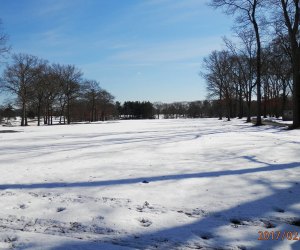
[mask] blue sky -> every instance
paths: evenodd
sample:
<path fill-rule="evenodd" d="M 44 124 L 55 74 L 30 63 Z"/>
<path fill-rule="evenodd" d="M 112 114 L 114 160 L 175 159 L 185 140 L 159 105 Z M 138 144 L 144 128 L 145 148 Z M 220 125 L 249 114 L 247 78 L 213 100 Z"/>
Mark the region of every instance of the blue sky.
<path fill-rule="evenodd" d="M 13 53 L 28 53 L 48 60 L 52 63 L 71 64 L 75 65 L 83 71 L 85 78 L 99 81 L 101 86 L 113 94 L 118 101 L 133 100 L 142 100 L 170 102 L 200 100 L 206 97 L 205 83 L 199 75 L 203 57 L 208 55 L 211 51 L 222 47 L 222 36 L 231 34 L 232 19 L 224 15 L 218 10 L 214 10 L 206 5 L 207 0 L 13 0 L 1 0 L 0 18 L 2 19 L 4 31 L 8 34 Z"/>

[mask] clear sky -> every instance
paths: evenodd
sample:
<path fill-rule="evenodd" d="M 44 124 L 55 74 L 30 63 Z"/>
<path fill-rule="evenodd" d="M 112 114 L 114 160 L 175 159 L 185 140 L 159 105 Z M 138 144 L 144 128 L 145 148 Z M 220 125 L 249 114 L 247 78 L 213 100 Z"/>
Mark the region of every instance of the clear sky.
<path fill-rule="evenodd" d="M 28 53 L 48 60 L 52 63 L 73 64 L 82 70 L 85 78 L 99 81 L 101 86 L 113 94 L 118 101 L 133 100 L 142 100 L 170 102 L 200 100 L 206 97 L 205 82 L 199 75 L 201 68 L 203 57 L 208 55 L 211 51 L 222 47 L 222 36 L 231 34 L 232 19 L 218 11 L 206 6 L 207 0 L 12 0 L 1 0 L 0 17 L 2 19 L 4 31 L 8 34 L 13 53 Z"/>

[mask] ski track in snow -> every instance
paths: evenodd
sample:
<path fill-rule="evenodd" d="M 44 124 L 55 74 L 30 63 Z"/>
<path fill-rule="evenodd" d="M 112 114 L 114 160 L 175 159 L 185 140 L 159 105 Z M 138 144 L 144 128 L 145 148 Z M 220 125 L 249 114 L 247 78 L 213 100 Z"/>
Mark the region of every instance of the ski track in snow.
<path fill-rule="evenodd" d="M 105 122 L 61 126 L 17 127 L 10 129 L 0 127 L 0 179 L 0 249 L 219 249 L 237 250 L 246 249 L 300 249 L 300 130 L 289 131 L 283 128 L 269 126 L 255 127 L 237 119 L 229 122 L 213 119 L 156 120 Z M 298 240 L 258 240 L 260 231 L 279 232 L 299 232 Z"/>

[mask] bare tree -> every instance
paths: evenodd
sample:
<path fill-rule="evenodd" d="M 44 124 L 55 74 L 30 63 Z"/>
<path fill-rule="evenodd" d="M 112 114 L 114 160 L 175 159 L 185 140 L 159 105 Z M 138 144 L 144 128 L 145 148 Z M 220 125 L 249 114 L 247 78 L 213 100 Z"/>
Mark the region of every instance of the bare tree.
<path fill-rule="evenodd" d="M 270 1 L 271 4 L 274 4 L 276 11 L 275 11 L 277 30 L 276 28 L 277 34 L 287 34 L 290 48 L 290 55 L 292 67 L 293 85 L 293 124 L 292 128 L 300 128 L 300 38 L 299 34 L 300 16 L 300 0 L 277 0 L 275 1 Z"/>
<path fill-rule="evenodd" d="M 207 89 L 209 93 L 209 97 L 217 97 L 218 99 L 219 113 L 219 119 L 222 120 L 223 114 L 222 109 L 223 89 L 224 81 L 222 72 L 222 68 L 220 64 L 220 60 L 219 58 L 220 52 L 216 51 L 214 51 L 206 58 L 204 58 L 204 66 L 205 72 L 201 72 L 201 75 L 206 79 L 207 83 L 208 84 Z"/>
<path fill-rule="evenodd" d="M 83 96 L 87 103 L 87 105 L 89 109 L 90 117 L 90 121 L 92 122 L 97 120 L 97 103 L 99 100 L 101 93 L 102 90 L 99 83 L 97 81 L 93 80 L 86 80 L 85 82 L 84 80 L 83 86 L 84 90 L 83 91 Z"/>
<path fill-rule="evenodd" d="M 37 112 L 38 126 L 40 126 L 41 115 L 42 111 L 42 106 L 45 100 L 46 96 L 47 86 L 49 74 L 49 71 L 48 62 L 44 60 L 40 60 L 40 61 L 36 68 L 32 70 L 36 71 L 36 78 L 32 85 L 32 95 L 30 100 L 36 108 Z"/>
<path fill-rule="evenodd" d="M 157 118 L 158 119 L 160 119 L 160 115 L 163 108 L 163 103 L 161 102 L 155 102 L 153 105 L 156 112 Z"/>
<path fill-rule="evenodd" d="M 80 93 L 80 86 L 81 82 L 82 72 L 74 66 L 72 65 L 67 65 L 54 64 L 52 67 L 53 74 L 56 75 L 58 82 L 59 80 L 62 95 L 61 98 L 61 102 L 62 110 L 63 112 L 66 105 L 67 109 L 66 115 L 67 119 L 67 123 L 70 124 L 71 122 L 71 107 L 72 101 L 78 97 Z"/>
<path fill-rule="evenodd" d="M 47 68 L 47 72 L 44 77 L 44 85 L 45 83 L 44 90 L 44 106 L 43 104 L 44 110 L 44 124 L 52 125 L 53 123 L 53 110 L 58 97 L 60 94 L 61 90 L 60 85 L 61 87 L 61 76 L 54 71 L 53 66 L 48 66 Z"/>
<path fill-rule="evenodd" d="M 277 38 L 272 40 L 270 44 L 263 50 L 263 66 L 262 77 L 264 89 L 264 117 L 266 117 L 268 109 L 269 114 L 274 115 L 278 117 L 284 113 L 282 112 L 286 109 L 288 97 L 291 92 L 291 87 L 292 69 L 288 54 L 286 54 L 284 50 L 280 40 Z"/>
<path fill-rule="evenodd" d="M 223 8 L 226 14 L 231 15 L 236 14 L 238 15 L 236 20 L 239 25 L 243 28 L 247 27 L 250 23 L 254 31 L 256 40 L 256 76 L 257 98 L 257 118 L 256 125 L 262 125 L 261 118 L 261 37 L 258 20 L 259 20 L 259 12 L 263 4 L 264 0 L 211 0 L 211 6 L 215 8 Z"/>
<path fill-rule="evenodd" d="M 99 110 L 101 110 L 101 120 L 104 121 L 108 118 L 107 117 L 108 110 L 114 107 L 114 103 L 113 102 L 115 97 L 107 91 L 103 89 L 99 92 L 98 96 L 98 100 Z"/>
<path fill-rule="evenodd" d="M 27 106 L 33 91 L 32 87 L 34 83 L 38 78 L 38 74 L 37 70 L 36 70 L 40 63 L 40 59 L 34 56 L 26 54 L 15 54 L 11 57 L 13 62 L 12 65 L 7 66 L 3 74 L 3 80 L 1 83 L 1 88 L 6 91 L 10 92 L 17 95 L 21 104 L 22 109 L 21 122 L 21 126 L 28 126 L 27 119 Z"/>
<path fill-rule="evenodd" d="M 237 76 L 239 88 L 243 95 L 246 100 L 247 110 L 247 122 L 251 122 L 251 116 L 252 96 L 256 85 L 255 76 L 256 69 L 255 68 L 256 49 L 255 42 L 255 35 L 252 29 L 246 30 L 237 31 L 237 37 L 239 38 L 240 42 L 239 46 L 238 46 L 227 38 L 224 38 L 224 41 L 227 47 L 235 57 L 238 65 L 238 74 Z"/>
<path fill-rule="evenodd" d="M 222 107 L 223 101 L 226 106 L 227 110 L 227 117 L 228 121 L 232 115 L 232 104 L 233 96 L 235 92 L 235 84 L 236 76 L 234 72 L 234 67 L 235 59 L 229 51 L 222 50 L 224 51 L 213 51 L 208 57 L 204 59 L 204 67 L 206 71 L 202 73 L 203 77 L 207 80 L 207 89 L 211 97 L 217 96 L 219 99 L 219 119 L 222 119 Z"/>

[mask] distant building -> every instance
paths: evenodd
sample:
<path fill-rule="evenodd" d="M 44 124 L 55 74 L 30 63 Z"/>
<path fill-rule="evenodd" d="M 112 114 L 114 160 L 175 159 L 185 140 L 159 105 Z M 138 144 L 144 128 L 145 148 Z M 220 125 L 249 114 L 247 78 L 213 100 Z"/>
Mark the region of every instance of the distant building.
<path fill-rule="evenodd" d="M 292 121 L 293 119 L 293 111 L 291 110 L 284 110 L 283 113 L 283 121 Z"/>

